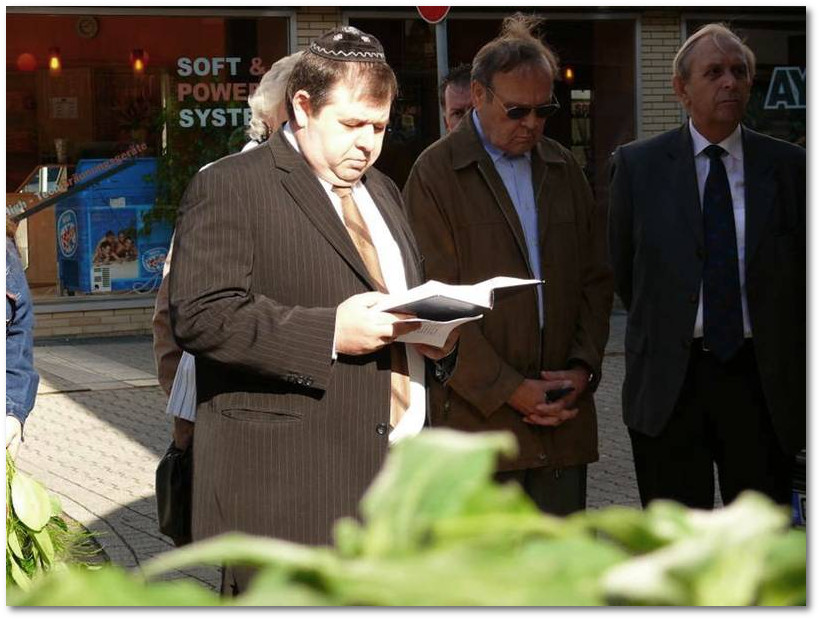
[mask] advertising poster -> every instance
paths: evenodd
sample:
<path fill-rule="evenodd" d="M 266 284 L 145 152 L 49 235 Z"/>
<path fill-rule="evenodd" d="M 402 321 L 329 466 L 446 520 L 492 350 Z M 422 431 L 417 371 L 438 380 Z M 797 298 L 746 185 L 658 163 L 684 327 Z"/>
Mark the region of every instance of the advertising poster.
<path fill-rule="evenodd" d="M 90 237 L 92 252 L 91 267 L 109 266 L 111 280 L 134 279 L 139 277 L 139 256 L 137 230 L 137 210 L 128 208 L 93 208 L 90 214 Z"/>

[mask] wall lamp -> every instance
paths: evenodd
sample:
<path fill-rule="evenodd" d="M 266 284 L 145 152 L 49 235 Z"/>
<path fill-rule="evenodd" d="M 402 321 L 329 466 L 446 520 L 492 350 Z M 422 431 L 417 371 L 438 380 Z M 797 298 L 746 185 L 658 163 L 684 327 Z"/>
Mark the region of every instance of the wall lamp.
<path fill-rule="evenodd" d="M 50 47 L 48 53 L 48 64 L 49 72 L 53 75 L 59 74 L 62 68 L 62 65 L 59 47 Z"/>
<path fill-rule="evenodd" d="M 143 74 L 145 70 L 148 59 L 148 54 L 142 49 L 133 49 L 130 55 L 130 59 L 133 70 L 135 74 Z"/>

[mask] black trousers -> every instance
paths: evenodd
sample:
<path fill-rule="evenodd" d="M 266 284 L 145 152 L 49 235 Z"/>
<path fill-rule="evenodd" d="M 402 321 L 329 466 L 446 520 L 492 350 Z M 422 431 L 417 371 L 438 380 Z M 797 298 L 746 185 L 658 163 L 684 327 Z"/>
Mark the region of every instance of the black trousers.
<path fill-rule="evenodd" d="M 714 504 L 714 467 L 717 466 L 719 486 L 723 504 L 730 504 L 743 490 L 752 489 L 764 493 L 780 504 L 791 504 L 791 477 L 795 457 L 784 452 L 777 439 L 766 404 L 757 368 L 752 339 L 747 339 L 738 354 L 727 363 L 723 363 L 702 347 L 702 340 L 696 339 L 693 343 L 685 381 L 670 421 L 659 437 L 652 437 L 629 429 L 641 501 L 645 507 L 652 499 L 665 498 L 675 500 L 693 508 L 712 509 Z"/>
<path fill-rule="evenodd" d="M 586 509 L 587 479 L 587 465 L 582 465 L 566 468 L 546 467 L 496 472 L 494 479 L 500 483 L 505 483 L 511 480 L 518 482 L 524 490 L 533 500 L 541 511 L 558 516 L 563 516 Z"/>

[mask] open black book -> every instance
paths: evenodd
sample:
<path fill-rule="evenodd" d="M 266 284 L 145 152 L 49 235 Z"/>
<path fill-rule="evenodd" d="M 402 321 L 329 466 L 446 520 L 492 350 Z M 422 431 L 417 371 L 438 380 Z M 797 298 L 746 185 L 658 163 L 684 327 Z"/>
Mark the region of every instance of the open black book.
<path fill-rule="evenodd" d="M 495 289 L 540 285 L 542 280 L 532 280 L 503 276 L 498 276 L 473 285 L 453 285 L 431 280 L 419 286 L 402 293 L 390 295 L 388 299 L 377 305 L 375 309 L 386 312 L 410 314 L 415 317 L 403 321 L 423 323 L 421 328 L 397 338 L 400 342 L 429 344 L 433 346 L 442 346 L 452 329 L 463 323 L 481 318 L 485 312 L 493 307 Z"/>

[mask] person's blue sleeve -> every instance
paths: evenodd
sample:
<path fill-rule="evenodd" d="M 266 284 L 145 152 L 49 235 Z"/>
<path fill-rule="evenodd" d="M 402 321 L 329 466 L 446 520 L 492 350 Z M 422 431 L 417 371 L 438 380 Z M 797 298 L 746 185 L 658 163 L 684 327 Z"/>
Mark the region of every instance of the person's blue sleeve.
<path fill-rule="evenodd" d="M 33 338 L 34 316 L 30 293 L 20 259 L 12 240 L 7 237 L 6 264 L 6 414 L 16 416 L 22 425 L 33 408 L 40 376 L 34 368 L 33 357 Z"/>

